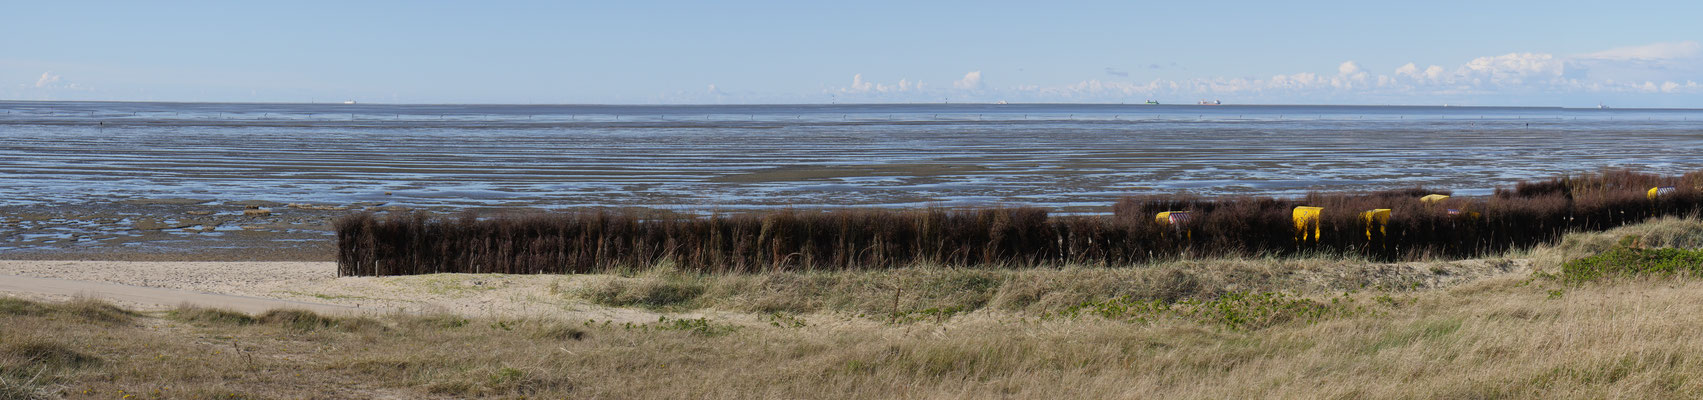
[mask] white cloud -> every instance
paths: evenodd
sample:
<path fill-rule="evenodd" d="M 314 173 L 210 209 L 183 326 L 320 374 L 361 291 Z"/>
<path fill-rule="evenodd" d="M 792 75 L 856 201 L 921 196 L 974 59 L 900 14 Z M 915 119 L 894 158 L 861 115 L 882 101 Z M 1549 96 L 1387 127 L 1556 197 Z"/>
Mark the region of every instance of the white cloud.
<path fill-rule="evenodd" d="M 1413 63 L 1409 63 L 1397 68 L 1394 72 L 1398 77 L 1418 78 L 1422 77 L 1417 66 Z"/>
<path fill-rule="evenodd" d="M 861 73 L 854 74 L 853 81 L 849 89 L 854 92 L 866 92 L 873 88 L 873 83 L 867 82 L 863 80 Z"/>
<path fill-rule="evenodd" d="M 854 74 L 852 82 L 850 86 L 839 88 L 829 92 L 841 94 L 874 94 L 901 93 L 923 90 L 923 83 L 919 81 L 911 81 L 907 79 L 900 79 L 896 84 L 886 84 L 868 81 L 863 78 L 861 73 Z"/>
<path fill-rule="evenodd" d="M 61 76 L 53 74 L 50 72 L 44 72 L 33 86 L 36 88 L 51 88 L 56 86 L 56 84 L 62 80 Z"/>
<path fill-rule="evenodd" d="M 1338 66 L 1339 75 L 1350 76 L 1361 72 L 1361 68 L 1354 61 L 1346 61 Z"/>
<path fill-rule="evenodd" d="M 1703 55 L 1703 45 L 1696 41 L 1682 41 L 1680 42 L 1666 42 L 1635 46 L 1620 47 L 1602 51 L 1580 55 L 1578 58 L 1608 60 L 1664 60 L 1698 58 Z"/>
<path fill-rule="evenodd" d="M 1424 73 L 1426 78 L 1434 81 L 1436 80 L 1440 80 L 1445 72 L 1444 68 L 1436 65 L 1432 65 L 1427 68 Z"/>
<path fill-rule="evenodd" d="M 953 85 L 955 88 L 968 90 L 979 89 L 983 86 L 982 78 L 982 74 L 980 70 L 968 72 L 964 75 L 963 79 L 954 82 Z"/>
<path fill-rule="evenodd" d="M 995 88 L 986 84 L 980 71 L 971 71 L 948 86 L 924 90 L 921 84 L 902 79 L 895 84 L 872 83 L 855 74 L 851 85 L 830 93 L 859 94 L 869 99 L 908 101 L 932 101 L 948 96 L 957 101 L 1128 101 L 1221 98 L 1228 102 L 1382 102 L 1393 103 L 1438 102 L 1476 102 L 1495 97 L 1539 102 L 1597 98 L 1603 94 L 1703 95 L 1703 64 L 1682 57 L 1696 57 L 1703 61 L 1703 50 L 1693 42 L 1677 42 L 1612 49 L 1583 55 L 1563 56 L 1548 53 L 1518 52 L 1473 58 L 1458 64 L 1429 65 L 1409 62 L 1379 74 L 1353 60 L 1337 63 L 1334 72 L 1308 71 L 1268 75 L 1264 78 L 1206 77 L 1187 79 L 1128 80 L 1108 69 L 1109 79 L 1090 79 L 1063 85 L 1021 84 Z"/>
<path fill-rule="evenodd" d="M 1541 53 L 1511 53 L 1498 56 L 1482 57 L 1472 60 L 1457 70 L 1461 78 L 1481 84 L 1486 83 L 1480 79 L 1487 79 L 1488 83 L 1502 85 L 1517 85 L 1526 83 L 1532 79 L 1545 80 L 1559 78 L 1566 72 L 1566 63 L 1553 55 Z"/>

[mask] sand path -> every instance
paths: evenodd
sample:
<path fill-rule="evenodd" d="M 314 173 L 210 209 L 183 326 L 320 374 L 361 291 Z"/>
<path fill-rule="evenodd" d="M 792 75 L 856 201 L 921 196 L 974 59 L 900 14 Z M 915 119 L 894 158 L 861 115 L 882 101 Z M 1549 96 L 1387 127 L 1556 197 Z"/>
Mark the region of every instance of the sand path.
<path fill-rule="evenodd" d="M 48 300 L 65 300 L 78 295 L 90 295 L 143 311 L 168 309 L 184 303 L 256 312 L 277 308 L 306 308 L 317 311 L 376 313 L 449 313 L 473 316 L 514 317 L 540 316 L 576 320 L 610 320 L 618 323 L 656 321 L 661 314 L 641 309 L 607 307 L 590 303 L 572 294 L 579 288 L 608 276 L 564 275 L 444 274 L 384 277 L 337 277 L 335 262 L 185 262 L 0 260 L 0 294 Z M 724 314 L 710 310 L 667 314 L 671 316 L 696 317 Z"/>
<path fill-rule="evenodd" d="M 190 305 L 226 309 L 256 314 L 275 309 L 303 309 L 321 313 L 340 314 L 360 313 L 360 309 L 354 307 L 273 299 L 125 285 L 108 283 L 10 275 L 0 275 L 0 292 L 7 293 L 54 297 L 88 297 L 128 304 L 139 304 L 156 307 L 171 307 L 181 305 Z"/>

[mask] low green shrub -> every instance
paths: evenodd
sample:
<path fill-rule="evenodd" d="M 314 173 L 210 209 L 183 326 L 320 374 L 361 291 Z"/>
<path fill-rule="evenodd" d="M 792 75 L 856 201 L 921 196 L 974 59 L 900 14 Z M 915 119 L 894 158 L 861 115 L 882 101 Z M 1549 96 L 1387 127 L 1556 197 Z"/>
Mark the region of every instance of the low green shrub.
<path fill-rule="evenodd" d="M 234 311 L 188 306 L 181 306 L 166 313 L 168 318 L 184 322 L 206 325 L 251 325 L 256 323 L 256 319 L 248 314 Z"/>
<path fill-rule="evenodd" d="M 708 290 L 708 284 L 703 280 L 681 274 L 670 274 L 655 276 L 607 280 L 599 284 L 589 285 L 580 291 L 581 296 L 597 304 L 617 307 L 638 306 L 653 309 L 683 308 L 689 305 Z"/>
<path fill-rule="evenodd" d="M 1668 248 L 1648 249 L 1618 246 L 1595 255 L 1566 262 L 1562 265 L 1560 274 L 1563 281 L 1571 283 L 1578 283 L 1614 277 L 1649 276 L 1696 275 L 1703 271 L 1703 250 L 1692 250 Z"/>

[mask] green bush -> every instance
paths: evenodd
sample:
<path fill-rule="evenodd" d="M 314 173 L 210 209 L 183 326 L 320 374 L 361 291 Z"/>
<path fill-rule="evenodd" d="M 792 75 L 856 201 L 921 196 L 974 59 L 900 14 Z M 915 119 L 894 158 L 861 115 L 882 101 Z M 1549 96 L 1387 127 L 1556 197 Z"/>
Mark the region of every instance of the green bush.
<path fill-rule="evenodd" d="M 1660 276 L 1671 276 L 1675 274 L 1695 275 L 1703 271 L 1703 250 L 1691 250 L 1667 248 L 1655 249 L 1645 249 L 1625 247 L 1616 247 L 1595 255 L 1566 262 L 1561 266 L 1561 276 L 1564 281 L 1571 283 L 1578 283 L 1607 278 L 1649 275 Z"/>

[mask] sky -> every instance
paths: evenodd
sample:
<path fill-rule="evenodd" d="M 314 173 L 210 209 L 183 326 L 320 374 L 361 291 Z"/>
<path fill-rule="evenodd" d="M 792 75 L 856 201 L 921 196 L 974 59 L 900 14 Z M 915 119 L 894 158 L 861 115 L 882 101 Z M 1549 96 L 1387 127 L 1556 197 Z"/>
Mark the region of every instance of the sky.
<path fill-rule="evenodd" d="M 971 1 L 756 2 L 752 1 L 229 2 L 39 1 L 0 0 L 0 100 L 105 100 L 138 101 L 597 104 L 677 104 L 968 102 L 1190 103 L 1211 98 L 1229 104 L 1426 104 L 1538 106 L 1703 107 L 1703 1 L 1405 1 L 1280 2 L 1262 1 Z"/>

